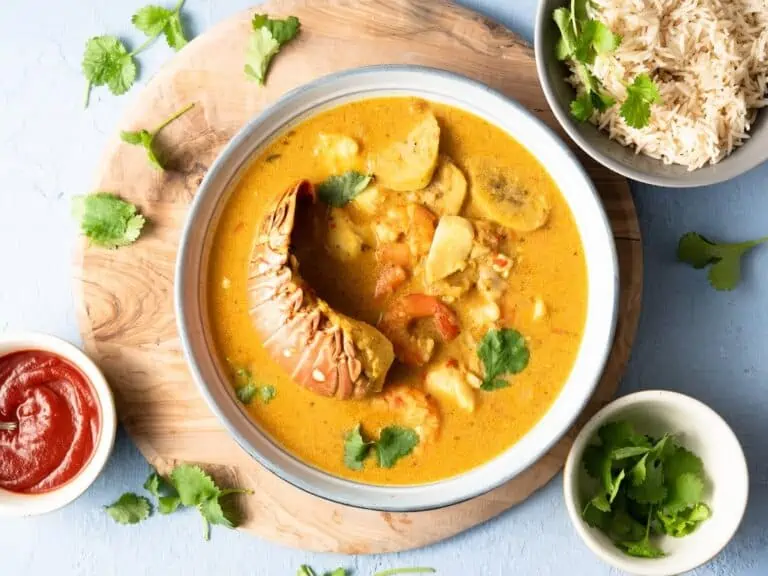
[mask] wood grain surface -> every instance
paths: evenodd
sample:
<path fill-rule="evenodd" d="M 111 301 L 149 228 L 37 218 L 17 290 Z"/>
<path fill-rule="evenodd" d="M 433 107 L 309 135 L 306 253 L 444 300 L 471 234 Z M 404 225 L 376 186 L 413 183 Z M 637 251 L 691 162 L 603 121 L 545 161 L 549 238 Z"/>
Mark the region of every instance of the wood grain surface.
<path fill-rule="evenodd" d="M 230 438 L 204 403 L 185 365 L 175 325 L 173 305 L 174 262 L 187 207 L 207 169 L 223 145 L 249 119 L 288 90 L 330 72 L 369 64 L 406 63 L 429 65 L 463 73 L 515 98 L 562 135 L 538 85 L 532 49 L 503 26 L 445 0 L 275 0 L 258 8 L 273 15 L 297 15 L 302 23 L 302 34 L 276 57 L 265 88 L 247 81 L 242 71 L 252 12 L 241 13 L 193 40 L 151 80 L 117 129 L 150 128 L 188 102 L 197 102 L 195 108 L 162 133 L 160 146 L 167 152 L 171 169 L 163 173 L 151 169 L 142 149 L 121 143 L 116 133 L 107 147 L 92 189 L 113 191 L 137 204 L 152 223 L 135 245 L 115 251 L 81 247 L 74 266 L 76 289 L 80 296 L 79 320 L 86 351 L 98 362 L 113 387 L 121 420 L 148 461 L 163 472 L 181 461 L 200 463 L 225 484 L 251 487 L 256 494 L 242 499 L 243 529 L 286 545 L 320 551 L 374 553 L 419 547 L 444 539 L 493 517 L 528 497 L 560 471 L 575 429 L 535 465 L 504 486 L 470 501 L 437 511 L 407 514 L 379 513 L 336 505 L 295 489 L 259 466 Z M 638 224 L 627 181 L 579 154 L 599 189 L 614 229 L 621 265 L 621 299 L 617 337 L 605 374 L 579 425 L 613 397 L 629 356 L 639 314 L 642 279 L 642 256 Z"/>

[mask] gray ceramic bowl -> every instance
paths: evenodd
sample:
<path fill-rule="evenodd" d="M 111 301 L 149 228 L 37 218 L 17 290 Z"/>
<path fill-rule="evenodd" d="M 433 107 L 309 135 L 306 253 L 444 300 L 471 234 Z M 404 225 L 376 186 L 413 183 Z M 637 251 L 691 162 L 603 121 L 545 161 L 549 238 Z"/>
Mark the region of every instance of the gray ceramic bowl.
<path fill-rule="evenodd" d="M 581 123 L 572 118 L 569 111 L 569 104 L 574 97 L 574 90 L 565 80 L 566 66 L 556 58 L 554 50 L 559 33 L 551 15 L 556 8 L 567 5 L 566 0 L 539 0 L 535 27 L 535 56 L 539 79 L 549 105 L 560 124 L 573 140 L 591 157 L 608 168 L 631 179 L 661 186 L 682 188 L 708 185 L 729 180 L 768 160 L 768 113 L 762 111 L 750 131 L 751 137 L 746 143 L 716 165 L 709 165 L 690 172 L 685 166 L 667 165 L 660 161 L 643 155 L 636 154 L 633 149 L 625 147 L 614 141 L 590 123 Z"/>

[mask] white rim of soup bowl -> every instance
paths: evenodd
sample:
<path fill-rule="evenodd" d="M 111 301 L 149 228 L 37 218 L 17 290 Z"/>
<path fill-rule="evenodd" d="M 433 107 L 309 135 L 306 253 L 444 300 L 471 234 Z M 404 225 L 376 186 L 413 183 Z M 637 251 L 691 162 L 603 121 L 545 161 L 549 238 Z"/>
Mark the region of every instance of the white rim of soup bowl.
<path fill-rule="evenodd" d="M 607 404 L 585 424 L 573 442 L 566 461 L 563 473 L 563 492 L 568 514 L 578 534 L 590 550 L 606 563 L 626 572 L 640 576 L 664 576 L 686 573 L 708 562 L 720 553 L 735 535 L 746 511 L 749 491 L 749 474 L 745 455 L 738 439 L 724 418 L 703 402 L 685 394 L 666 390 L 646 390 L 626 395 Z M 581 497 L 578 492 L 579 478 L 582 454 L 601 426 L 629 407 L 643 404 L 673 405 L 685 410 L 694 419 L 698 418 L 713 423 L 719 429 L 706 428 L 727 441 L 735 457 L 735 464 L 739 469 L 735 475 L 742 479 L 740 486 L 731 488 L 743 493 L 734 521 L 724 537 L 709 547 L 701 547 L 702 553 L 687 563 L 676 560 L 674 554 L 654 559 L 637 558 L 623 554 L 619 549 L 604 543 L 597 537 L 597 531 L 586 524 L 581 517 Z M 717 511 L 713 511 L 713 517 L 708 522 L 717 521 Z"/>
<path fill-rule="evenodd" d="M 515 101 L 474 80 L 447 71 L 412 65 L 386 65 L 358 68 L 325 76 L 291 91 L 246 124 L 224 148 L 206 174 L 191 207 L 181 239 L 176 268 L 175 307 L 179 332 L 189 367 L 209 407 L 241 447 L 266 468 L 294 486 L 327 500 L 359 508 L 398 512 L 428 510 L 459 503 L 489 491 L 509 481 L 540 459 L 569 429 L 595 390 L 612 346 L 618 307 L 618 260 L 609 222 L 592 182 L 567 146 L 545 125 Z M 561 190 L 578 225 L 588 269 L 589 295 L 586 321 L 579 352 L 566 383 L 546 413 L 518 442 L 487 462 L 459 475 L 426 484 L 398 485 L 374 485 L 341 478 L 305 463 L 280 446 L 238 405 L 218 359 L 208 328 L 204 278 L 212 229 L 237 179 L 266 143 L 317 113 L 353 101 L 386 96 L 410 96 L 451 105 L 489 121 L 519 142 L 539 161 Z"/>
<path fill-rule="evenodd" d="M 113 396 L 105 377 L 97 365 L 80 349 L 67 341 L 48 334 L 33 332 L 13 332 L 0 335 L 0 357 L 17 352 L 29 350 L 38 350 L 55 354 L 76 367 L 90 384 L 99 407 L 100 414 L 100 430 L 91 456 L 84 466 L 72 479 L 48 492 L 33 494 L 17 493 L 0 488 L 0 517 L 20 517 L 44 514 L 64 507 L 82 495 L 94 482 L 105 467 L 114 446 L 117 424 L 116 411 Z"/>

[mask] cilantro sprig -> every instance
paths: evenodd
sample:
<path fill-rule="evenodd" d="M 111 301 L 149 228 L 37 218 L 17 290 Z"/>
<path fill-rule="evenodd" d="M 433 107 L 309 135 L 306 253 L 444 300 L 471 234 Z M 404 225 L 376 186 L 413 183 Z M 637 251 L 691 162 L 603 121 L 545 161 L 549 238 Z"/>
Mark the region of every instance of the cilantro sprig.
<path fill-rule="evenodd" d="M 300 22 L 296 17 L 290 16 L 285 19 L 271 19 L 265 14 L 256 13 L 252 20 L 252 30 L 246 55 L 246 63 L 244 68 L 246 76 L 262 85 L 265 83 L 268 70 L 272 60 L 282 47 L 296 37 L 300 30 Z"/>
<path fill-rule="evenodd" d="M 716 243 L 695 232 L 688 232 L 680 238 L 677 249 L 677 256 L 680 261 L 688 264 L 697 269 L 702 269 L 709 266 L 708 277 L 710 285 L 718 291 L 730 291 L 737 287 L 741 279 L 741 261 L 743 256 L 753 248 L 768 241 L 768 236 L 749 241 L 737 243 Z"/>
<path fill-rule="evenodd" d="M 182 26 L 180 12 L 185 0 L 180 0 L 172 10 L 152 5 L 140 9 L 132 18 L 134 26 L 149 37 L 134 50 L 129 51 L 124 43 L 117 36 L 109 35 L 94 36 L 87 41 L 82 62 L 82 71 L 87 81 L 85 96 L 85 107 L 88 106 L 92 87 L 106 85 L 113 94 L 120 95 L 128 91 L 136 81 L 137 73 L 136 56 L 150 46 L 161 33 L 165 35 L 168 45 L 175 50 L 181 49 L 187 42 Z"/>
<path fill-rule="evenodd" d="M 137 240 L 145 223 L 145 219 L 137 210 L 136 206 L 120 198 L 114 194 L 106 192 L 97 192 L 86 196 L 77 196 L 73 198 L 72 209 L 73 216 L 80 224 L 81 231 L 89 240 L 90 244 L 112 249 L 129 245 Z"/>
<path fill-rule="evenodd" d="M 710 510 L 702 500 L 705 482 L 702 462 L 698 457 L 678 444 L 672 436 L 666 434 L 657 440 L 637 433 L 631 424 L 624 420 L 603 425 L 598 432 L 598 442 L 587 447 L 582 458 L 582 463 L 588 475 L 597 481 L 598 486 L 584 507 L 582 516 L 590 526 L 600 529 L 614 541 L 615 545 L 629 555 L 650 558 L 662 557 L 665 553 L 652 541 L 652 537 L 665 534 L 679 538 L 691 533 L 699 524 L 710 516 Z"/>
<path fill-rule="evenodd" d="M 410 454 L 419 442 L 419 435 L 412 429 L 396 425 L 388 426 L 381 430 L 378 441 L 366 441 L 362 435 L 360 423 L 345 435 L 344 446 L 344 462 L 347 467 L 353 470 L 361 470 L 364 462 L 372 449 L 375 453 L 379 467 L 390 468 L 400 459 Z"/>
<path fill-rule="evenodd" d="M 257 397 L 262 403 L 267 404 L 273 400 L 276 395 L 276 390 L 274 386 L 270 385 L 261 385 L 256 383 L 250 370 L 246 368 L 235 368 L 235 392 L 236 396 L 241 403 L 245 405 L 249 404 Z"/>
<path fill-rule="evenodd" d="M 352 200 L 367 188 L 372 179 L 371 174 L 365 174 L 352 170 L 350 170 L 341 175 L 332 175 L 317 186 L 317 194 L 319 199 L 329 205 L 335 207 L 342 207 Z"/>
<path fill-rule="evenodd" d="M 615 104 L 615 99 L 604 90 L 599 80 L 595 77 L 590 68 L 598 55 L 610 54 L 618 48 L 622 40 L 621 36 L 613 33 L 605 24 L 588 16 L 587 9 L 587 0 L 571 0 L 570 9 L 563 7 L 554 10 L 553 18 L 561 34 L 555 46 L 555 55 L 560 61 L 571 60 L 584 89 L 570 104 L 570 110 L 573 117 L 580 121 L 588 121 L 596 110 L 603 112 Z M 626 85 L 627 96 L 620 108 L 620 114 L 628 125 L 635 128 L 647 126 L 650 116 L 650 106 L 661 101 L 658 87 L 647 74 L 639 74 L 630 85 Z"/>
<path fill-rule="evenodd" d="M 501 376 L 505 374 L 517 374 L 523 371 L 527 366 L 530 358 L 530 354 L 524 337 L 518 331 L 511 329 L 502 329 L 500 330 L 489 330 L 479 344 L 477 353 L 484 366 L 484 377 L 481 389 L 487 391 L 493 391 L 510 386 L 509 382 Z"/>
<path fill-rule="evenodd" d="M 210 525 L 220 525 L 230 528 L 237 527 L 238 519 L 233 509 L 224 505 L 220 499 L 233 494 L 253 494 L 253 490 L 236 488 L 223 489 L 217 486 L 213 479 L 198 466 L 183 464 L 173 468 L 168 478 L 162 477 L 156 472 L 152 472 L 144 483 L 144 488 L 158 499 L 158 509 L 161 514 L 170 514 L 182 507 L 195 507 L 203 519 L 205 540 L 210 540 Z M 107 513 L 119 524 L 135 524 L 148 518 L 152 508 L 148 499 L 132 493 L 125 493 L 116 502 L 106 508 Z"/>
<path fill-rule="evenodd" d="M 191 103 L 173 114 L 151 130 L 142 129 L 135 131 L 121 131 L 120 136 L 123 141 L 129 144 L 140 146 L 144 148 L 151 164 L 159 170 L 164 170 L 165 166 L 162 157 L 155 148 L 155 139 L 160 132 L 171 123 L 187 112 L 196 105 Z"/>

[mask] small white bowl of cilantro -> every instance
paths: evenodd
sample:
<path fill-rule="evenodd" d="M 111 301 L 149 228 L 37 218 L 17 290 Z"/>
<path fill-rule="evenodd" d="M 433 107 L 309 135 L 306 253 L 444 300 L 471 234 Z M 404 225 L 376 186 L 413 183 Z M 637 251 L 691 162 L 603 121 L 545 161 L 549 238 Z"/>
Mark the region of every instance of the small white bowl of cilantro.
<path fill-rule="evenodd" d="M 734 535 L 742 519 L 748 499 L 748 470 L 742 449 L 733 431 L 717 413 L 699 401 L 676 392 L 653 390 L 631 394 L 608 404 L 585 425 L 575 440 L 566 462 L 564 472 L 564 494 L 568 512 L 578 533 L 590 549 L 608 564 L 632 574 L 647 576 L 663 576 L 687 572 L 707 562 L 722 550 Z"/>

